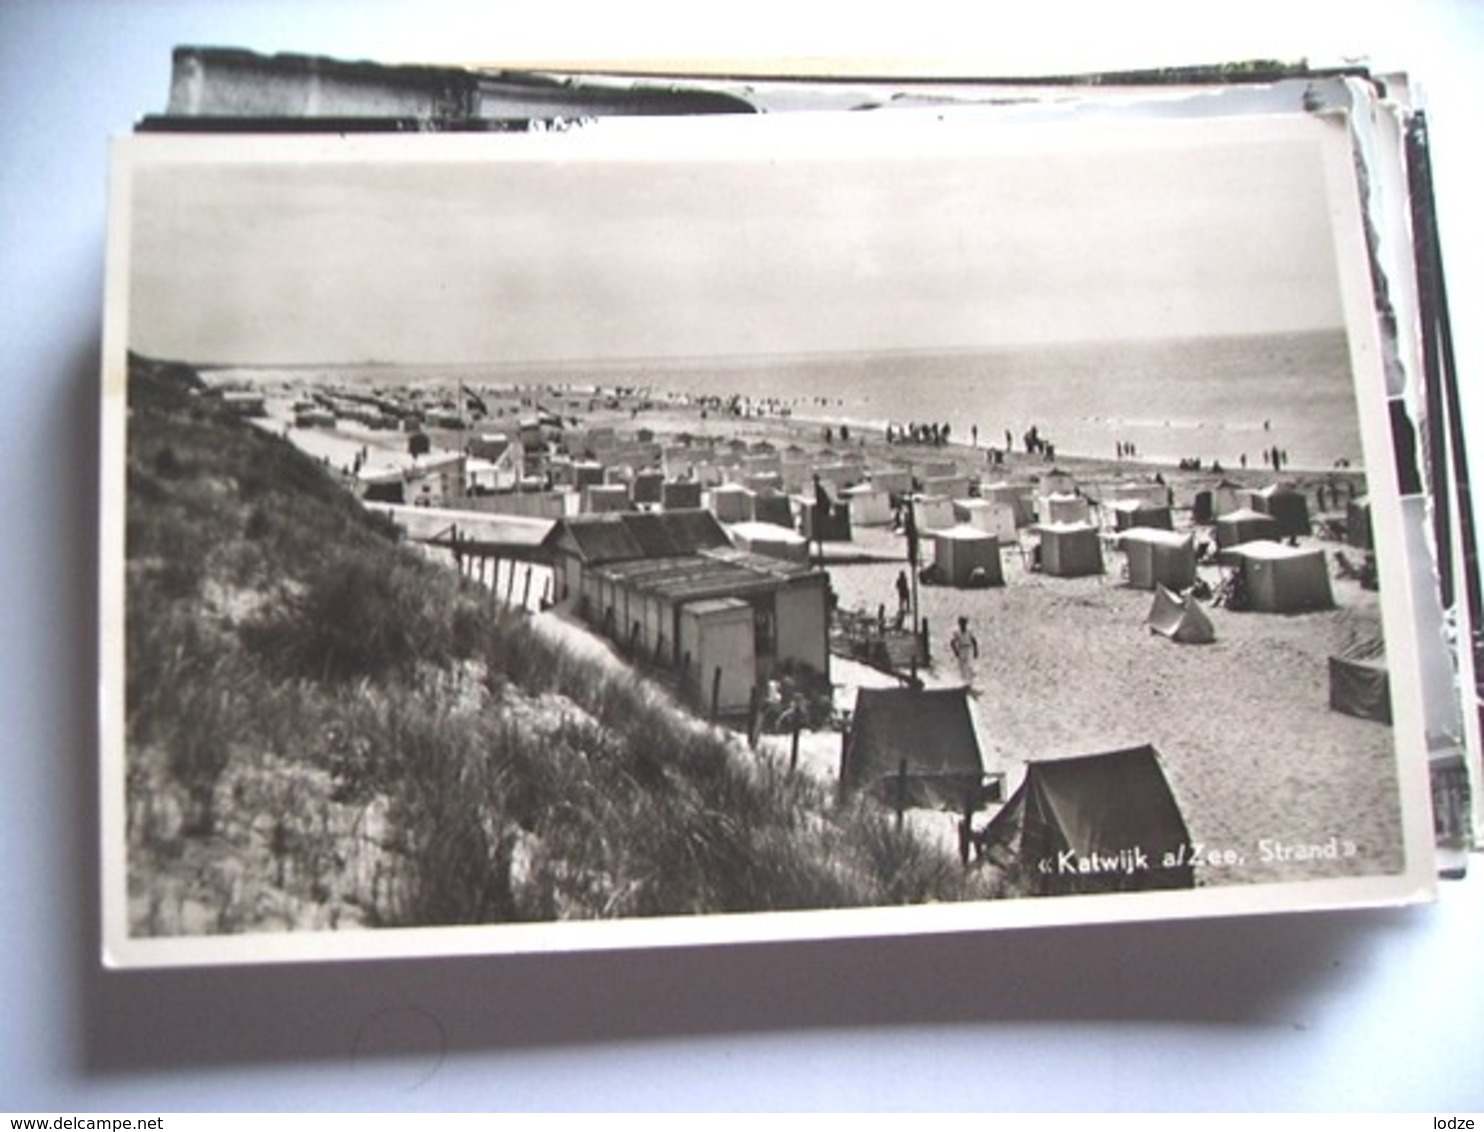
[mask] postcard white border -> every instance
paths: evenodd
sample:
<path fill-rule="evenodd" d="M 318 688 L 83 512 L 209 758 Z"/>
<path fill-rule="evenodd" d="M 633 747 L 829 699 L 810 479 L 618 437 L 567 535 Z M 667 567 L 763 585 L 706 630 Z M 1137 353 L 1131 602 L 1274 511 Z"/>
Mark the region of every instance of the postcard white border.
<path fill-rule="evenodd" d="M 1407 606 L 1419 573 L 1408 566 L 1385 403 L 1386 391 L 1347 116 L 1332 112 L 1321 135 L 1338 264 L 1372 497 L 1394 707 L 1405 868 L 1395 875 L 1098 896 L 1031 898 L 949 905 L 560 923 L 164 938 L 131 938 L 127 926 L 124 688 L 125 387 L 133 172 L 146 164 L 285 161 L 418 162 L 665 160 L 676 155 L 756 159 L 890 152 L 927 160 L 971 144 L 985 151 L 1033 155 L 1061 143 L 1056 128 L 1041 124 L 1032 132 L 996 127 L 992 109 L 881 115 L 810 115 L 694 120 L 608 120 L 562 134 L 274 137 L 141 135 L 119 140 L 113 152 L 102 385 L 100 780 L 103 963 L 120 968 L 623 949 L 950 932 L 1410 904 L 1432 899 L 1436 889 L 1417 641 Z M 1313 118 L 1291 117 L 1105 124 L 1080 136 L 1088 152 L 1127 145 L 1212 147 L 1312 126 Z"/>

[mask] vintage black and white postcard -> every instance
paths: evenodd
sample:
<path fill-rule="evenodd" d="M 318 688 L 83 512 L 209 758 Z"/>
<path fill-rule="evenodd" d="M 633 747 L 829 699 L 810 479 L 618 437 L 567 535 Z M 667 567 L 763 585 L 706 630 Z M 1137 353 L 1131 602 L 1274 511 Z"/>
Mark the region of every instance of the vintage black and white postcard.
<path fill-rule="evenodd" d="M 1388 342 L 1351 122 L 1344 110 L 1198 121 L 1025 118 L 962 109 L 581 122 L 559 130 L 455 136 L 133 136 L 115 148 L 104 366 L 103 891 L 106 961 L 127 966 L 620 947 L 915 932 L 1403 903 L 1429 899 L 1435 876 L 1424 683 L 1438 653 L 1416 628 L 1421 492 L 1408 476 L 1410 420 L 1388 385 Z"/>

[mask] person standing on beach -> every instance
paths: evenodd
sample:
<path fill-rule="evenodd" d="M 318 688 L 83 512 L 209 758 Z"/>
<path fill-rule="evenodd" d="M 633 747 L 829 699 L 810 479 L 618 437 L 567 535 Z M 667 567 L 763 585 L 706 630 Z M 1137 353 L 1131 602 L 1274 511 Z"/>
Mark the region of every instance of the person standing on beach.
<path fill-rule="evenodd" d="M 958 626 L 950 640 L 950 647 L 956 660 L 961 678 L 965 686 L 970 688 L 972 694 L 976 694 L 973 689 L 973 683 L 975 664 L 979 655 L 979 646 L 977 640 L 969 626 L 968 618 L 961 615 L 958 619 Z"/>
<path fill-rule="evenodd" d="M 902 625 L 910 609 L 910 585 L 906 571 L 902 570 L 898 573 L 895 584 L 896 591 L 898 598 L 898 615 L 897 622 L 898 626 Z"/>

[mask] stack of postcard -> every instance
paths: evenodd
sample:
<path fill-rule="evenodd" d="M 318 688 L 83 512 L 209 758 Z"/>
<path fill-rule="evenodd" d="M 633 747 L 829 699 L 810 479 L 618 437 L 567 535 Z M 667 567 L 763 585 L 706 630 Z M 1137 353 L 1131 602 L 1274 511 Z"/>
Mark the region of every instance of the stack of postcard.
<path fill-rule="evenodd" d="M 1479 825 L 1478 574 L 1424 121 L 1404 78 L 1263 64 L 1021 81 L 554 73 L 397 66 L 183 47 L 166 112 L 114 148 L 103 375 L 102 873 L 105 962 L 138 966 L 691 945 L 1395 905 L 1433 899 L 1438 876 L 1461 875 Z"/>

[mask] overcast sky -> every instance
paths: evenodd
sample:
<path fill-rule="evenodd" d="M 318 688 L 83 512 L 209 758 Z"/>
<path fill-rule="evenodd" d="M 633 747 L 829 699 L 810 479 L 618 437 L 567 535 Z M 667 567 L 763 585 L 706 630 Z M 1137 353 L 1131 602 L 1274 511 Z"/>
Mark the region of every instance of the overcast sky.
<path fill-rule="evenodd" d="M 1110 139 L 1110 127 L 1040 131 L 1033 142 L 980 145 L 968 129 L 932 151 L 898 154 L 894 142 L 833 149 L 825 128 L 817 144 L 774 153 L 758 139 L 766 121 L 713 125 L 707 146 L 645 151 L 633 161 L 582 137 L 452 139 L 458 161 L 427 139 L 304 148 L 303 138 L 272 143 L 262 160 L 204 158 L 188 137 L 135 138 L 129 344 L 147 354 L 205 363 L 510 362 L 562 359 L 945 347 L 1339 327 L 1342 321 L 1318 122 L 1296 119 L 1281 124 L 1173 123 Z M 654 125 L 624 127 L 642 142 Z M 728 128 L 748 144 L 728 149 Z M 417 161 L 386 160 L 404 149 Z M 465 159 L 477 144 L 488 159 Z"/>

